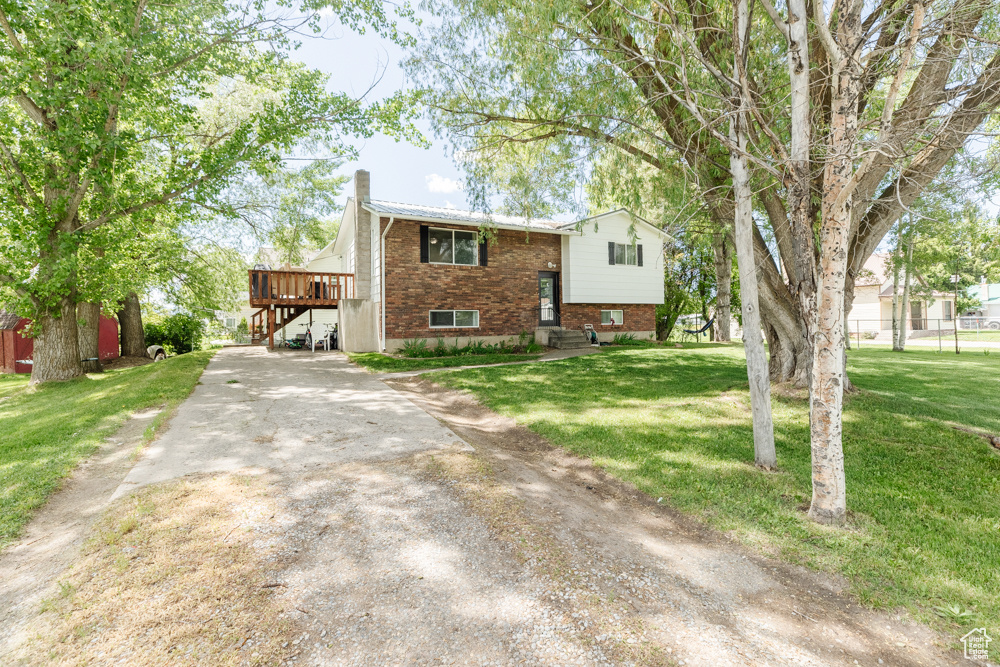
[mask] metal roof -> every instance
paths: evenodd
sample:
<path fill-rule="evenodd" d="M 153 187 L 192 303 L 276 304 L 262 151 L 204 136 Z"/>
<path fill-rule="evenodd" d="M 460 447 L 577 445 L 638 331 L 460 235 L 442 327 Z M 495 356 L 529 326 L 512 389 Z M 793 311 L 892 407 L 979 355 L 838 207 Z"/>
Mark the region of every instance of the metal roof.
<path fill-rule="evenodd" d="M 558 221 L 492 214 L 448 208 L 407 204 L 377 200 L 370 200 L 364 204 L 364 208 L 379 215 L 397 216 L 401 218 L 445 222 L 478 226 L 488 222 L 500 227 L 530 229 L 559 234 L 579 233 L 564 226 L 568 223 Z"/>

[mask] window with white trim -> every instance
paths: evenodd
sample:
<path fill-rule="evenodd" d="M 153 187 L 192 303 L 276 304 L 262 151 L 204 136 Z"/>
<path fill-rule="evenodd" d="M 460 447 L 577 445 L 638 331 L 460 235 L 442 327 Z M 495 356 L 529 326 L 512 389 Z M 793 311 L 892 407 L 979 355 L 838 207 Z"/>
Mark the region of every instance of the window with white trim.
<path fill-rule="evenodd" d="M 236 318 L 232 317 L 227 317 L 225 320 L 225 327 L 229 329 L 235 329 L 236 325 Z"/>
<path fill-rule="evenodd" d="M 430 263 L 476 266 L 478 257 L 478 232 L 431 228 L 428 231 L 428 259 Z"/>
<path fill-rule="evenodd" d="M 627 244 L 615 243 L 615 264 L 637 266 L 637 248 L 635 244 Z"/>
<path fill-rule="evenodd" d="M 623 324 L 623 310 L 601 310 L 601 324 L 607 326 L 617 326 Z"/>
<path fill-rule="evenodd" d="M 430 328 L 478 328 L 479 324 L 479 310 L 431 310 L 429 313 L 429 324 Z"/>

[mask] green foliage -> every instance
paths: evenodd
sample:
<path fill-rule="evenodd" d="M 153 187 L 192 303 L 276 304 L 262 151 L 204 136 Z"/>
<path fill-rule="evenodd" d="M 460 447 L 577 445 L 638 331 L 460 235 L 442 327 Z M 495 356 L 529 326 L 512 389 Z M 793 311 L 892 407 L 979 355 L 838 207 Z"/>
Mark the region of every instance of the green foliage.
<path fill-rule="evenodd" d="M 77 463 L 90 454 L 134 412 L 167 403 L 169 411 L 174 403 L 188 397 L 213 352 L 200 352 L 129 369 L 111 370 L 70 381 L 25 390 L 26 376 L 0 377 L 0 394 L 7 397 L 0 405 L 0 549 L 16 538 L 34 511 L 75 467 Z"/>
<path fill-rule="evenodd" d="M 237 334 L 242 335 L 247 335 L 249 332 L 249 326 L 246 318 L 242 317 L 235 330 Z"/>
<path fill-rule="evenodd" d="M 491 354 L 469 354 L 457 356 L 434 357 L 428 358 L 408 358 L 402 359 L 378 353 L 364 353 L 358 354 L 352 353 L 347 355 L 351 361 L 360 365 L 372 372 L 380 373 L 403 372 L 431 369 L 477 365 L 532 361 L 538 358 L 539 354 L 513 354 L 509 353 Z"/>
<path fill-rule="evenodd" d="M 200 349 L 202 338 L 205 332 L 205 324 L 203 320 L 192 315 L 180 313 L 168 316 L 159 322 L 151 321 L 144 322 L 144 333 L 147 345 L 161 345 L 170 354 L 181 354 Z"/>
<path fill-rule="evenodd" d="M 942 356 L 930 351 L 855 350 L 848 353 L 848 373 L 861 391 L 847 398 L 844 416 L 844 457 L 849 485 L 850 526 L 836 530 L 811 522 L 800 508 L 812 494 L 808 396 L 772 395 L 779 473 L 765 473 L 753 467 L 753 440 L 745 363 L 740 345 L 693 345 L 684 348 L 619 349 L 557 362 L 468 370 L 432 375 L 433 381 L 474 393 L 485 405 L 525 425 L 553 443 L 589 458 L 607 472 L 771 556 L 845 575 L 862 603 L 881 608 L 907 607 L 932 624 L 942 622 L 934 607 L 957 608 L 964 627 L 1000 626 L 1000 519 L 995 502 L 1000 492 L 1000 457 L 985 439 L 954 429 L 954 424 L 988 433 L 1000 433 L 1000 402 L 994 400 L 1000 383 L 1000 363 L 980 355 Z"/>
<path fill-rule="evenodd" d="M 269 174 L 282 157 L 306 141 L 321 142 L 340 155 L 353 155 L 347 139 L 381 132 L 398 137 L 419 137 L 411 122 L 416 111 L 406 93 L 373 103 L 327 90 L 328 77 L 289 58 L 297 30 L 321 30 L 318 10 L 301 15 L 283 3 L 280 7 L 207 0 L 160 5 L 89 0 L 67 4 L 29 0 L 3 6 L 6 30 L 0 36 L 0 89 L 17 92 L 0 99 L 0 163 L 6 176 L 0 182 L 0 246 L 3 256 L 2 282 L 7 286 L 0 298 L 26 317 L 53 312 L 61 300 L 83 298 L 111 303 L 127 291 L 154 283 L 150 262 L 165 245 L 174 259 L 185 249 L 202 256 L 204 249 L 177 244 L 177 235 L 184 236 L 178 221 L 191 219 L 200 210 L 220 211 L 231 218 L 239 216 L 224 196 L 227 188 L 250 173 Z M 355 29 L 370 28 L 402 43 L 409 43 L 380 3 L 360 0 L 330 6 L 334 18 Z M 175 288 L 185 292 L 182 271 Z"/>
<path fill-rule="evenodd" d="M 428 347 L 426 339 L 415 339 L 405 340 L 400 351 L 401 356 L 409 358 L 419 358 L 448 357 L 478 355 L 508 355 L 541 352 L 543 347 L 535 343 L 534 335 L 529 335 L 525 332 L 515 343 L 513 338 L 493 344 L 487 343 L 481 340 L 470 340 L 466 345 L 461 346 L 458 339 L 451 345 L 447 345 L 443 338 L 438 338 L 435 347 Z"/>

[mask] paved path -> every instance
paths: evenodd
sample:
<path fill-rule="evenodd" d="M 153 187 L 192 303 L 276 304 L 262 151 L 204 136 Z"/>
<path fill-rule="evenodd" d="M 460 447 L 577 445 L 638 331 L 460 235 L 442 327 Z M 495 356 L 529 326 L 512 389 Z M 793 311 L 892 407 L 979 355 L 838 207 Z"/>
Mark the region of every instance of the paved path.
<path fill-rule="evenodd" d="M 166 431 L 151 446 L 114 493 L 115 499 L 137 487 L 196 473 L 226 472 L 247 468 L 260 468 L 278 472 L 295 472 L 330 463 L 393 458 L 462 442 L 453 432 L 378 379 L 349 363 L 343 355 L 337 352 L 269 351 L 263 346 L 224 348 L 210 362 L 192 396 L 182 404 Z"/>

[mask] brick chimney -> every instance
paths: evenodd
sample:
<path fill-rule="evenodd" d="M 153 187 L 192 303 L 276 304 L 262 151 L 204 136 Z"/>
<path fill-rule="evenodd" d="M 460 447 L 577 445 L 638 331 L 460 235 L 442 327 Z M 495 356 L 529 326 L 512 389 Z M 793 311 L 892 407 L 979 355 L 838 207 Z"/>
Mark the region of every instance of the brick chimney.
<path fill-rule="evenodd" d="M 361 206 L 370 201 L 370 173 L 365 170 L 356 170 L 354 177 L 355 239 L 355 298 L 364 299 L 371 299 L 372 248 L 371 214 Z"/>

